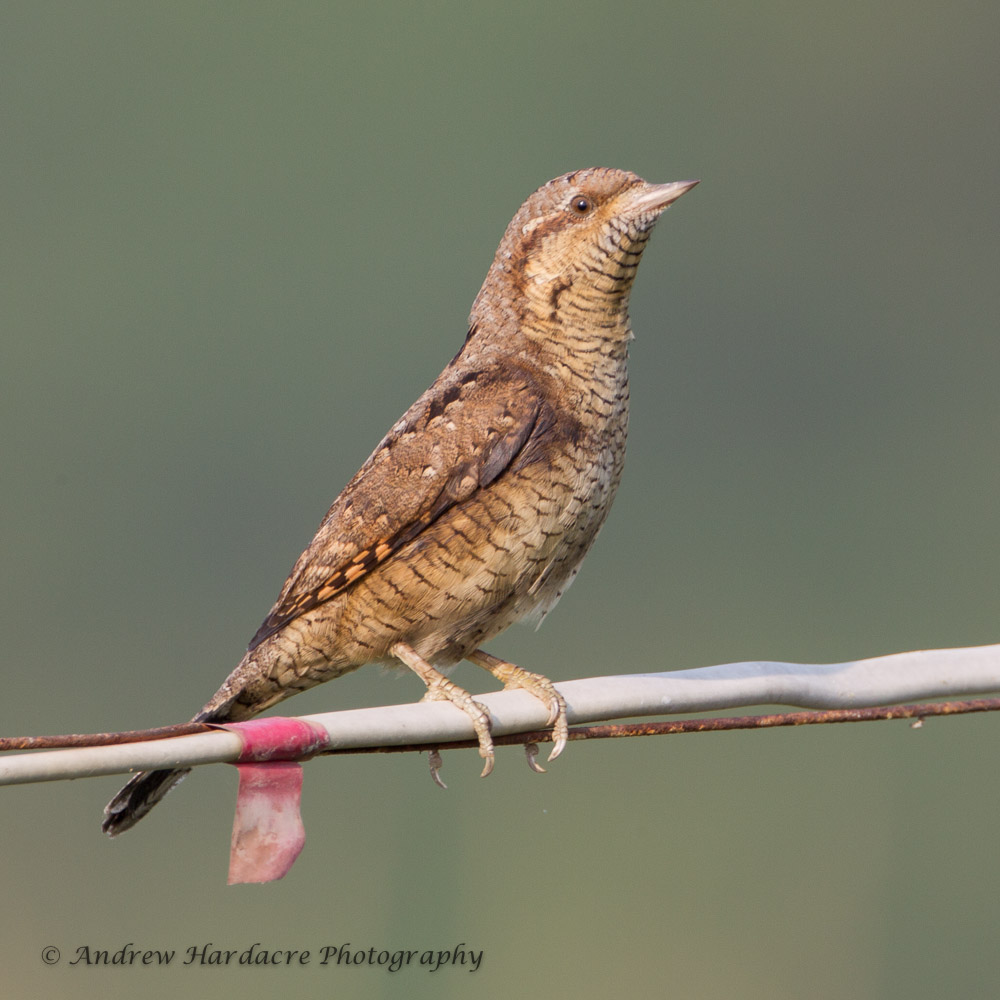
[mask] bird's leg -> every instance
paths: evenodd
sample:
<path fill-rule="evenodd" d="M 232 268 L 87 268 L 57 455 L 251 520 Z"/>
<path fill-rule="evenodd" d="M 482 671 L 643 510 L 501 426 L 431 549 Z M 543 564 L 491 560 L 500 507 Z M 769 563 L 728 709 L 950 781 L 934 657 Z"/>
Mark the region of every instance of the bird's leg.
<path fill-rule="evenodd" d="M 473 699 L 468 692 L 451 681 L 422 657 L 409 644 L 397 642 L 390 649 L 390 653 L 401 661 L 417 674 L 428 688 L 423 700 L 446 700 L 462 710 L 471 718 L 479 743 L 479 752 L 485 763 L 481 776 L 488 776 L 493 769 L 495 757 L 493 743 L 490 732 L 491 721 L 487 710 Z M 439 755 L 435 766 L 435 757 L 431 758 L 432 778 L 440 785 L 444 786 L 436 772 L 441 762 Z"/>
<path fill-rule="evenodd" d="M 523 689 L 547 705 L 549 712 L 547 723 L 553 726 L 553 748 L 548 757 L 549 762 L 561 755 L 568 739 L 567 705 L 565 701 L 548 678 L 531 672 L 478 649 L 468 654 L 467 659 L 490 672 L 508 689 L 517 688 Z M 538 771 L 537 765 L 533 763 L 529 752 L 529 766 Z"/>

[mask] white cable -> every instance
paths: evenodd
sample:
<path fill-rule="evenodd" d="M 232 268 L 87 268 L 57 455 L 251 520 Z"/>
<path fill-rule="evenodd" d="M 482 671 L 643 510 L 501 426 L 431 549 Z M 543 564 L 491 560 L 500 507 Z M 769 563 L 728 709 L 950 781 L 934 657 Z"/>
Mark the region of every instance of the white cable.
<path fill-rule="evenodd" d="M 751 661 L 662 673 L 605 676 L 564 682 L 556 685 L 567 701 L 569 723 L 578 725 L 611 719 L 708 711 L 767 704 L 819 709 L 865 707 L 919 700 L 949 698 L 1000 691 L 1000 645 L 908 652 L 836 664 L 807 665 L 777 662 Z M 236 760 L 242 747 L 238 735 L 219 731 L 147 742 L 0 755 L 0 785 L 65 779 Z M 343 749 L 411 744 L 442 744 L 475 738 L 468 716 L 443 701 L 419 703 L 335 712 L 301 717 L 325 727 L 330 737 L 330 747 Z M 492 715 L 494 736 L 545 728 L 548 709 L 524 691 L 512 690 L 475 695 Z"/>

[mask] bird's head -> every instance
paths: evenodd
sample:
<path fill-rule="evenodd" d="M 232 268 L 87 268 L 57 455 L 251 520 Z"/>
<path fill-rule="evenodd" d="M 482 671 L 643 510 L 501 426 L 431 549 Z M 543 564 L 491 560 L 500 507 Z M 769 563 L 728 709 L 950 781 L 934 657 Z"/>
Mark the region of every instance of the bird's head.
<path fill-rule="evenodd" d="M 497 308 L 519 323 L 582 323 L 604 325 L 604 319 L 626 323 L 627 299 L 645 244 L 658 217 L 674 201 L 698 183 L 694 180 L 652 185 L 631 172 L 607 168 L 590 168 L 559 176 L 541 187 L 525 201 L 507 228 L 489 273 L 473 309 L 473 319 Z"/>

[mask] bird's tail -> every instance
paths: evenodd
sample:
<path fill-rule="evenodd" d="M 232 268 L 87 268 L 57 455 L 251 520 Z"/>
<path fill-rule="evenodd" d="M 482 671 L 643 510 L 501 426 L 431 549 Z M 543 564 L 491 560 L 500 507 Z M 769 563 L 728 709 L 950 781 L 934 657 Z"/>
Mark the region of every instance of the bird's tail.
<path fill-rule="evenodd" d="M 192 721 L 221 723 L 240 721 L 253 717 L 299 689 L 280 685 L 269 676 L 273 653 L 267 643 L 248 652 L 223 684 Z M 141 772 L 134 775 L 105 807 L 102 828 L 112 838 L 133 827 L 178 783 L 190 772 L 190 768 L 170 768 Z"/>
<path fill-rule="evenodd" d="M 133 827 L 177 784 L 190 772 L 191 768 L 175 768 L 140 772 L 134 775 L 119 791 L 105 808 L 102 830 L 112 838 Z M 228 721 L 231 714 L 230 703 L 213 700 L 191 720 L 197 722 Z"/>
<path fill-rule="evenodd" d="M 102 828 L 104 832 L 113 837 L 131 828 L 151 810 L 166 794 L 190 772 L 190 768 L 141 772 L 134 775 L 105 807 Z"/>

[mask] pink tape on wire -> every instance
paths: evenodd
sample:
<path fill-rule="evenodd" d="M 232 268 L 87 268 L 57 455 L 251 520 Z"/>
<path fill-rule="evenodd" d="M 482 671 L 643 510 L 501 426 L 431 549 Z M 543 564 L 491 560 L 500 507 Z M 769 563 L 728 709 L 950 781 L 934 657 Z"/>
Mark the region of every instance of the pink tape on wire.
<path fill-rule="evenodd" d="M 274 717 L 235 723 L 219 724 L 218 727 L 236 733 L 243 740 L 243 750 L 236 766 L 239 773 L 239 785 L 232 837 L 228 884 L 265 883 L 282 878 L 291 868 L 305 844 L 305 832 L 300 813 L 303 772 L 299 760 L 310 757 L 328 744 L 328 735 L 322 727 L 299 719 Z"/>

